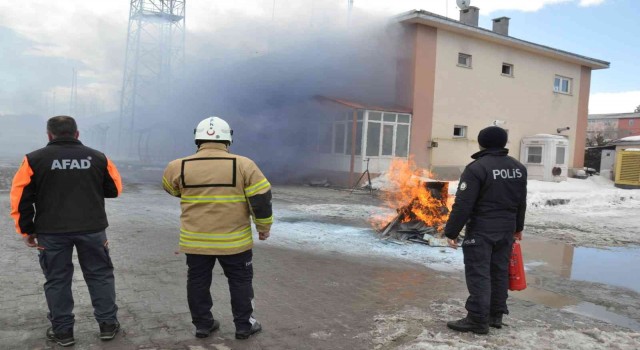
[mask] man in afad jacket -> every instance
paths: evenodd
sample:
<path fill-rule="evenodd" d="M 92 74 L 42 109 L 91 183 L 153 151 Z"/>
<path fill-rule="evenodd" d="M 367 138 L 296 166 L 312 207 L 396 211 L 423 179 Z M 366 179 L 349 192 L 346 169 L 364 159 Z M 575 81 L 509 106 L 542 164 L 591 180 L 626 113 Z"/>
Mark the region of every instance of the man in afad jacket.
<path fill-rule="evenodd" d="M 122 189 L 120 176 L 114 164 L 102 153 L 85 146 L 78 140 L 79 134 L 75 120 L 68 116 L 56 116 L 47 121 L 47 133 L 50 141 L 47 146 L 26 155 L 13 180 L 11 192 L 11 213 L 18 233 L 22 235 L 26 245 L 38 248 L 40 264 L 46 279 L 44 289 L 49 311 L 48 316 L 52 326 L 46 331 L 47 338 L 62 346 L 72 346 L 75 342 L 73 334 L 74 320 L 73 308 L 74 304 L 71 287 L 74 268 L 72 261 L 73 248 L 76 247 L 78 258 L 94 309 L 95 320 L 99 323 L 100 339 L 109 340 L 114 338 L 120 327 L 118 321 L 113 269 L 105 230 L 108 226 L 104 199 L 117 197 Z"/>
<path fill-rule="evenodd" d="M 185 253 L 188 267 L 187 297 L 193 323 L 196 328 L 195 337 L 205 338 L 220 327 L 220 322 L 213 317 L 211 310 L 213 305 L 210 289 L 214 264 L 218 260 L 229 283 L 232 311 L 236 330 L 235 339 L 245 339 L 262 330 L 261 324 L 253 317 L 253 294 L 252 280 L 253 276 L 252 253 L 253 241 L 251 225 L 251 216 L 259 234 L 259 240 L 266 240 L 270 234 L 270 228 L 273 221 L 271 201 L 271 186 L 256 164 L 248 158 L 229 153 L 228 148 L 232 142 L 233 132 L 227 122 L 217 117 L 209 117 L 200 122 L 195 130 L 195 142 L 198 147 L 196 154 L 169 162 L 163 176 L 163 187 L 169 194 L 181 198 L 181 224 L 179 246 L 181 252 Z"/>
<path fill-rule="evenodd" d="M 466 303 L 467 316 L 460 320 L 448 322 L 446 326 L 457 331 L 484 334 L 488 333 L 489 327 L 502 328 L 502 316 L 508 313 L 507 303 L 509 281 L 508 267 L 514 239 L 522 240 L 526 205 L 527 172 L 525 166 L 509 155 L 506 146 L 508 136 L 505 130 L 495 125 L 479 131 L 478 140 L 481 151 L 471 156 L 475 160 L 466 167 L 461 176 L 454 204 L 445 229 L 445 234 L 451 247 L 457 248 L 457 237 L 465 224 L 466 232 L 462 245 L 464 257 L 466 284 L 470 295 Z"/>

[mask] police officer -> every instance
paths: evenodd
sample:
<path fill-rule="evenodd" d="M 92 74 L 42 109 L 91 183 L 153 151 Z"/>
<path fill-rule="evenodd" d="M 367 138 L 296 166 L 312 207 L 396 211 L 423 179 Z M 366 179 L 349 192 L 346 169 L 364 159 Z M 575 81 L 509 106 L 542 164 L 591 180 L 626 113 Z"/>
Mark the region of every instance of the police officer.
<path fill-rule="evenodd" d="M 471 156 L 475 160 L 466 167 L 461 176 L 454 204 L 445 229 L 445 234 L 451 247 L 457 248 L 457 237 L 466 224 L 466 233 L 461 245 L 463 250 L 466 282 L 469 294 L 466 304 L 467 316 L 460 320 L 448 322 L 446 326 L 457 331 L 484 334 L 488 333 L 490 327 L 501 328 L 503 315 L 508 314 L 507 303 L 509 279 L 508 267 L 514 239 L 522 239 L 526 205 L 527 172 L 525 167 L 515 159 L 509 156 L 506 146 L 508 136 L 505 130 L 494 125 L 481 130 L 478 136 L 480 151 Z"/>
<path fill-rule="evenodd" d="M 262 330 L 261 324 L 253 317 L 253 300 L 254 294 L 252 284 L 253 273 L 252 256 L 253 239 L 251 227 L 251 216 L 259 234 L 259 240 L 266 240 L 270 235 L 270 228 L 273 221 L 271 199 L 271 186 L 256 164 L 248 158 L 229 153 L 228 148 L 232 142 L 233 132 L 227 122 L 218 117 L 208 117 L 200 122 L 195 130 L 195 142 L 198 147 L 196 154 L 169 162 L 163 176 L 163 187 L 169 194 L 181 198 L 181 229 L 179 245 L 181 252 L 185 253 L 188 267 L 187 297 L 193 323 L 196 328 L 195 337 L 205 338 L 220 327 L 220 322 L 214 319 L 211 310 L 213 305 L 210 290 L 212 279 L 212 270 L 217 260 L 220 264 L 229 283 L 232 311 L 236 330 L 235 339 L 245 339 Z"/>
<path fill-rule="evenodd" d="M 50 141 L 47 146 L 26 155 L 13 180 L 11 192 L 11 214 L 14 219 L 17 232 L 23 235 L 27 247 L 37 247 L 41 267 L 46 279 L 44 289 L 49 311 L 48 316 L 52 326 L 47 330 L 46 337 L 62 346 L 72 346 L 75 342 L 73 333 L 74 321 L 74 301 L 71 288 L 73 273 L 72 253 L 75 245 L 80 266 L 91 297 L 95 318 L 99 324 L 101 340 L 112 340 L 120 328 L 116 315 L 117 310 L 113 268 L 109 254 L 108 243 L 105 230 L 108 225 L 104 199 L 117 197 L 122 189 L 120 176 L 114 164 L 102 153 L 85 146 L 78 140 L 79 134 L 75 120 L 68 116 L 55 116 L 47 121 L 47 133 Z"/>

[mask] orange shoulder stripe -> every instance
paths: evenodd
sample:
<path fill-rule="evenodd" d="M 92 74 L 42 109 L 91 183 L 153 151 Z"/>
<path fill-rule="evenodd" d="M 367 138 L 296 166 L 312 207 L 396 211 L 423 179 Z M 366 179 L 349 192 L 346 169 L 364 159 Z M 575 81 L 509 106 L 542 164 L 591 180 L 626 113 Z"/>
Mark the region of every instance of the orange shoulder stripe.
<path fill-rule="evenodd" d="M 24 188 L 31 183 L 31 178 L 34 173 L 28 162 L 26 155 L 21 165 L 14 177 L 10 194 L 11 210 L 11 215 L 15 222 L 16 232 L 23 235 L 27 235 L 21 231 L 19 223 L 20 219 L 19 205 L 24 191 Z"/>
<path fill-rule="evenodd" d="M 114 163 L 108 158 L 107 159 L 107 169 L 110 176 L 113 180 L 117 189 L 118 194 L 119 196 L 122 192 L 122 182 L 121 177 Z"/>

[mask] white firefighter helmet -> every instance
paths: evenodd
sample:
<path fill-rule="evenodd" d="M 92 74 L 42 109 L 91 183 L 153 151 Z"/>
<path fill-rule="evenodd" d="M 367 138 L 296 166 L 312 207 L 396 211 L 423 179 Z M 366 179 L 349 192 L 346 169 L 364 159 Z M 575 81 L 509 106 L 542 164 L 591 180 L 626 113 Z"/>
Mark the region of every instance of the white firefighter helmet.
<path fill-rule="evenodd" d="M 225 120 L 215 116 L 211 116 L 203 120 L 199 123 L 194 131 L 195 136 L 195 140 L 225 141 L 232 143 L 232 139 L 233 131 Z"/>

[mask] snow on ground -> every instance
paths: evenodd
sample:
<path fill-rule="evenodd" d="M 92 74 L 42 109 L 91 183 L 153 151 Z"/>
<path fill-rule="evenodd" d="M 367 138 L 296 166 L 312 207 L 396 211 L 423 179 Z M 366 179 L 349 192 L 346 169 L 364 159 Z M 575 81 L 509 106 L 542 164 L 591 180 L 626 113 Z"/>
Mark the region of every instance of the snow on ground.
<path fill-rule="evenodd" d="M 551 238 L 561 239 L 579 246 L 616 246 L 626 244 L 640 244 L 640 219 L 638 215 L 640 211 L 640 190 L 626 190 L 615 188 L 610 180 L 597 176 L 593 176 L 583 180 L 573 179 L 559 183 L 530 180 L 528 184 L 528 205 L 525 229 L 525 233 Z"/>
<path fill-rule="evenodd" d="M 637 136 L 631 136 L 625 137 L 617 141 L 632 142 L 640 141 L 640 135 L 635 135 Z"/>
<path fill-rule="evenodd" d="M 491 328 L 489 335 L 462 334 L 445 329 L 444 322 L 464 316 L 464 301 L 452 299 L 446 302 L 435 302 L 425 308 L 408 307 L 401 311 L 391 314 L 381 314 L 374 318 L 375 328 L 368 334 L 359 336 L 373 338 L 376 350 L 389 348 L 409 350 L 426 349 L 467 349 L 532 349 L 637 349 L 640 342 L 640 333 L 622 330 L 610 331 L 597 328 L 592 324 L 570 321 L 568 325 L 560 325 L 551 323 L 558 320 L 537 319 L 508 317 L 504 320 L 508 325 L 499 330 Z"/>
<path fill-rule="evenodd" d="M 527 216 L 524 233 L 562 240 L 576 245 L 597 247 L 616 246 L 627 244 L 640 244 L 640 196 L 640 189 L 631 190 L 615 188 L 612 181 L 600 176 L 592 176 L 584 180 L 571 178 L 562 182 L 547 182 L 535 180 L 528 180 Z M 383 191 L 393 190 L 392 182 L 384 174 L 372 181 L 373 187 Z M 454 196 L 459 182 L 453 180 L 449 185 L 449 194 Z"/>
<path fill-rule="evenodd" d="M 405 244 L 398 244 L 379 239 L 372 229 L 310 221 L 299 221 L 299 212 L 281 209 L 277 211 L 277 217 L 271 232 L 272 238 L 264 242 L 269 245 L 322 252 L 336 252 L 365 258 L 369 256 L 381 256 L 406 260 L 422 264 L 441 271 L 451 271 L 463 268 L 462 251 L 441 247 L 432 247 L 420 244 L 409 243 Z M 297 219 L 293 222 L 287 222 L 293 218 Z"/>

